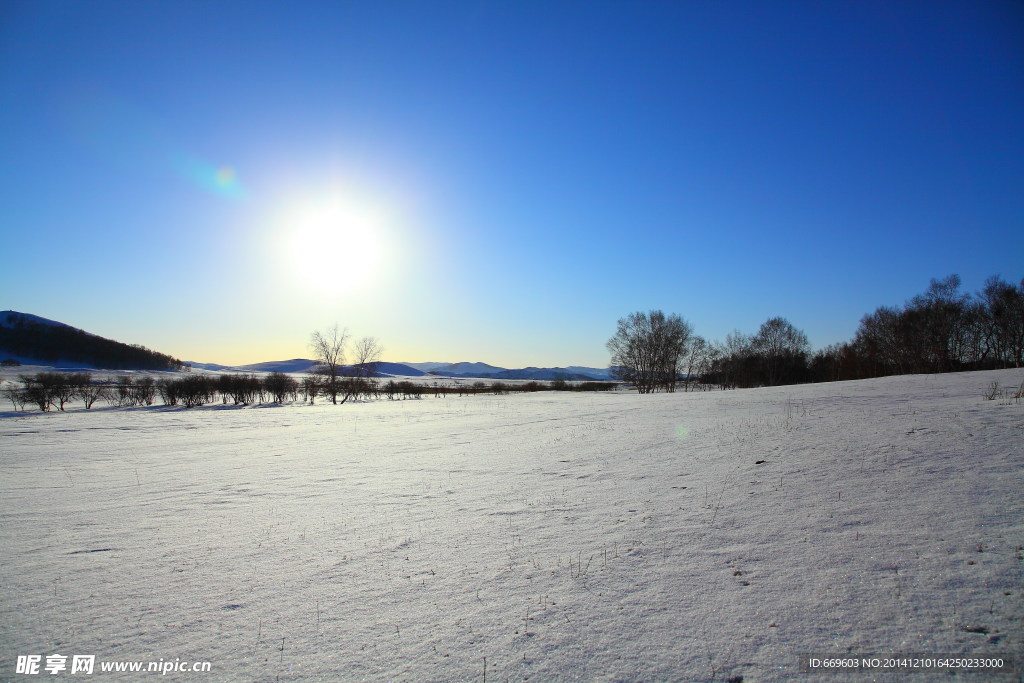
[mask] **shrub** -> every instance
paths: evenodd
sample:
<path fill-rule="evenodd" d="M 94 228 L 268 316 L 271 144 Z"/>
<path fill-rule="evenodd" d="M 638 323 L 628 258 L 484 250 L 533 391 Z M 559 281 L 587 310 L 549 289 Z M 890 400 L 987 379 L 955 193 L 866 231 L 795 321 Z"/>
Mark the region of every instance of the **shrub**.
<path fill-rule="evenodd" d="M 303 378 L 301 385 L 304 397 L 303 400 L 307 400 L 314 405 L 316 396 L 321 392 L 322 386 L 320 377 L 314 375 L 310 375 Z"/>
<path fill-rule="evenodd" d="M 68 376 L 68 382 L 73 388 L 76 396 L 82 400 L 86 409 L 91 409 L 96 400 L 106 395 L 106 388 L 98 384 L 93 384 L 91 373 L 74 373 Z"/>
<path fill-rule="evenodd" d="M 25 385 L 21 395 L 25 403 L 37 405 L 41 411 L 46 412 L 52 407 L 55 400 L 60 402 L 61 410 L 68 399 L 67 392 L 67 383 L 63 376 L 58 373 L 51 373 L 41 372 L 34 375 L 20 375 L 18 379 Z"/>
<path fill-rule="evenodd" d="M 423 389 L 421 386 L 409 381 L 402 381 L 397 384 L 398 390 L 402 393 L 403 399 L 420 399 Z"/>
<path fill-rule="evenodd" d="M 161 379 L 157 384 L 157 390 L 161 399 L 165 405 L 172 406 L 178 405 L 179 399 L 179 388 L 177 380 Z"/>
<path fill-rule="evenodd" d="M 298 390 L 298 382 L 290 376 L 280 372 L 272 372 L 264 378 L 263 385 L 275 403 L 283 403 L 286 399 L 290 397 L 294 400 Z"/>
<path fill-rule="evenodd" d="M 121 376 L 115 379 L 107 379 L 112 386 L 107 396 L 108 403 L 120 407 L 126 407 L 133 406 L 138 404 L 137 396 L 134 389 L 134 382 L 131 376 Z"/>
<path fill-rule="evenodd" d="M 615 389 L 616 384 L 612 382 L 587 381 L 579 384 L 576 389 L 580 391 L 610 391 Z"/>
<path fill-rule="evenodd" d="M 213 381 L 206 377 L 199 375 L 193 375 L 173 381 L 177 384 L 179 398 L 182 404 L 187 408 L 195 406 L 203 405 L 210 402 L 214 399 L 216 392 Z"/>
<path fill-rule="evenodd" d="M 133 389 L 133 394 L 135 405 L 144 405 L 149 406 L 154 403 L 156 392 L 156 384 L 154 378 L 147 376 L 136 379 Z"/>
<path fill-rule="evenodd" d="M 23 391 L 14 386 L 9 386 L 3 389 L 3 393 L 11 402 L 16 411 L 22 411 L 27 401 Z"/>

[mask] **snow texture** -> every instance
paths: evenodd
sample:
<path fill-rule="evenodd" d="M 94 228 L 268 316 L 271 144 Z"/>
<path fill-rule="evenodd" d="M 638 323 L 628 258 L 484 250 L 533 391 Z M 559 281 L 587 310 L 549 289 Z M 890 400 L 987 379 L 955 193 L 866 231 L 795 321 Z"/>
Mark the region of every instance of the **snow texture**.
<path fill-rule="evenodd" d="M 630 680 L 781 680 L 799 677 L 799 656 L 922 653 L 986 656 L 1024 653 L 1022 587 L 1024 532 L 1024 402 L 981 397 L 992 381 L 1020 385 L 1024 372 L 1012 371 L 910 377 L 739 391 L 640 396 L 630 393 L 543 393 L 310 406 L 102 409 L 43 414 L 5 412 L 0 423 L 0 584 L 0 675 L 12 678 L 17 654 L 95 654 L 101 660 L 209 660 L 213 674 L 168 674 L 179 680 L 484 680 Z M 934 680 L 933 673 L 874 675 L 871 680 Z M 1017 673 L 964 675 L 969 680 L 1019 680 Z M 867 680 L 863 674 L 834 674 L 828 680 Z"/>

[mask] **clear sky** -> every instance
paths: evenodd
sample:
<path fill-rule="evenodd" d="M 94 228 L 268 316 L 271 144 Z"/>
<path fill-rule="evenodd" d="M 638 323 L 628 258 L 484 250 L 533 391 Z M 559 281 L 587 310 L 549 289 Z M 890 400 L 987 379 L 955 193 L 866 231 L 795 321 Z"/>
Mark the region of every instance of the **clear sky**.
<path fill-rule="evenodd" d="M 922 292 L 930 279 L 958 272 L 971 292 L 993 273 L 1018 282 L 1024 274 L 1024 4 L 1017 2 L 762 2 L 304 2 L 3 0 L 0 14 L 0 308 L 29 312 L 190 360 L 234 364 L 308 356 L 309 333 L 333 324 L 380 339 L 391 361 L 483 361 L 502 366 L 608 365 L 604 344 L 623 314 L 655 308 L 684 315 L 707 338 L 719 338 L 736 328 L 752 333 L 769 316 L 782 315 L 806 331 L 815 347 L 851 338 L 862 314 Z"/>

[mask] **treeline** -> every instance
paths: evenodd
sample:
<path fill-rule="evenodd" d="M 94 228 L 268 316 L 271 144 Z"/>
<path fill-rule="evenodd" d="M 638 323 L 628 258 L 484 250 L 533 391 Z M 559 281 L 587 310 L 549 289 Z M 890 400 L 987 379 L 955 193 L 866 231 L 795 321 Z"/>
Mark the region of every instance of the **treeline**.
<path fill-rule="evenodd" d="M 616 376 L 635 386 L 640 393 L 707 387 L 734 388 L 871 378 L 892 375 L 1024 367 L 1024 279 L 1016 285 L 995 277 L 988 278 L 982 291 L 972 295 L 961 291 L 961 279 L 955 274 L 940 280 L 932 279 L 927 290 L 898 307 L 881 307 L 862 318 L 853 340 L 812 352 L 807 335 L 781 316 L 768 319 L 753 335 L 737 331 L 726 336 L 725 342 L 710 341 L 693 334 L 692 326 L 677 315 L 666 316 L 663 312 L 636 313 L 619 320 L 616 334 L 607 342 Z"/>
<path fill-rule="evenodd" d="M 763 323 L 755 334 L 749 335 L 737 331 L 727 336 L 724 344 L 715 344 L 709 347 L 706 358 L 702 364 L 701 383 L 726 388 L 785 385 L 809 381 L 808 364 L 811 348 L 806 334 L 784 318 L 774 317 Z"/>
<path fill-rule="evenodd" d="M 113 369 L 164 370 L 181 370 L 184 365 L 182 361 L 139 345 L 126 344 L 101 337 L 65 325 L 41 323 L 19 313 L 9 313 L 0 329 L 0 347 L 5 353 L 51 363 L 62 361 Z"/>
<path fill-rule="evenodd" d="M 619 320 L 616 334 L 607 342 L 615 377 L 634 386 L 640 394 L 659 391 L 674 392 L 680 386 L 685 390 L 713 385 L 723 388 L 784 384 L 805 381 L 810 346 L 806 335 L 782 317 L 768 319 L 754 336 L 737 332 L 728 336 L 725 343 L 711 342 L 693 333 L 692 325 L 676 314 L 666 316 L 661 310 L 646 313 L 635 313 Z"/>
<path fill-rule="evenodd" d="M 394 400 L 419 399 L 426 395 L 442 396 L 447 395 L 509 394 L 514 392 L 561 391 L 606 391 L 616 388 L 612 382 L 583 382 L 574 384 L 561 380 L 516 384 L 477 382 L 470 384 L 424 384 L 408 381 L 381 381 L 367 377 L 344 377 L 333 383 L 323 376 L 309 375 L 299 379 L 277 371 L 264 376 L 249 374 L 204 375 L 194 374 L 165 378 L 121 376 L 95 380 L 90 373 L 43 372 L 19 377 L 21 386 L 7 386 L 2 393 L 19 411 L 28 406 L 44 411 L 63 410 L 71 401 L 80 400 L 87 410 L 101 400 L 115 407 L 152 406 L 159 400 L 163 405 L 191 407 L 217 403 L 236 405 L 272 404 L 298 401 L 314 403 L 318 397 L 329 398 L 343 397 L 342 403 L 350 399 L 371 398 Z"/>
<path fill-rule="evenodd" d="M 64 411 L 66 404 L 79 399 L 90 410 L 97 401 L 102 400 L 111 405 L 126 406 L 153 405 L 159 389 L 166 385 L 167 380 L 158 381 L 152 377 L 138 377 L 125 376 L 96 381 L 90 373 L 82 372 L 71 373 L 42 372 L 32 375 L 19 375 L 21 386 L 8 386 L 3 389 L 3 394 L 14 406 L 16 410 L 23 410 L 26 405 L 33 406 L 45 412 L 54 408 Z"/>
<path fill-rule="evenodd" d="M 756 334 L 747 336 L 739 332 L 727 336 L 725 343 L 712 346 L 701 381 L 724 388 L 863 379 L 894 375 L 1024 367 L 1024 279 L 1016 285 L 995 277 L 988 278 L 981 292 L 972 295 L 961 291 L 961 278 L 954 274 L 940 280 L 932 279 L 927 290 L 899 306 L 883 306 L 863 317 L 852 340 L 830 346 L 812 353 L 805 335 L 780 318 L 767 321 Z"/>
<path fill-rule="evenodd" d="M 940 280 L 932 280 L 926 292 L 911 299 L 900 307 L 881 307 L 863 317 L 852 341 L 830 346 L 816 353 L 809 361 L 809 372 L 814 381 L 857 379 L 892 375 L 1024 367 L 1024 279 L 1016 285 L 995 277 L 988 278 L 981 292 L 971 295 L 960 291 L 961 280 L 956 274 Z"/>

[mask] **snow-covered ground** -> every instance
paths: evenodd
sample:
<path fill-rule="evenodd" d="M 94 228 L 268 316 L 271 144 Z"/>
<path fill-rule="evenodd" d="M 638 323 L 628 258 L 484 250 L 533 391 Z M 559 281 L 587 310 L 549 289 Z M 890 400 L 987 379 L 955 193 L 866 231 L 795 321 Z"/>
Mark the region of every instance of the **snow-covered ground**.
<path fill-rule="evenodd" d="M 1020 385 L 1024 371 L 923 376 L 740 391 L 641 396 L 629 393 L 553 393 L 271 407 L 77 409 L 64 413 L 2 413 L 0 432 L 0 676 L 14 679 L 17 655 L 94 654 L 98 661 L 210 661 L 210 674 L 168 674 L 177 680 L 485 680 L 688 680 L 779 680 L 802 675 L 810 680 L 933 680 L 939 674 L 800 674 L 800 655 L 938 654 L 984 656 L 1024 653 L 1024 401 L 982 399 L 992 381 Z M 1018 680 L 1020 663 L 1015 673 L 964 675 L 972 680 Z"/>

